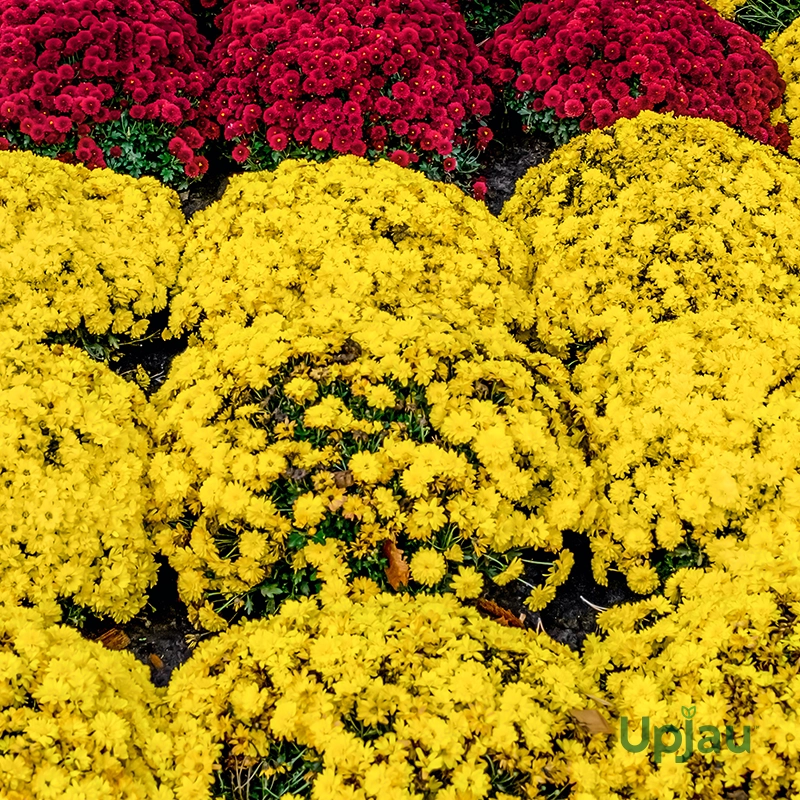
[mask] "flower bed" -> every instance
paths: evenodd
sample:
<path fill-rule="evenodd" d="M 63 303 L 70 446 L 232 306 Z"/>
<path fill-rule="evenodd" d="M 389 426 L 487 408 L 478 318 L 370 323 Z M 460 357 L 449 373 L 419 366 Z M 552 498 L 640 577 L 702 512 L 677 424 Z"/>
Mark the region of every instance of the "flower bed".
<path fill-rule="evenodd" d="M 528 174 L 498 220 L 458 189 L 379 158 L 372 164 L 353 155 L 284 161 L 273 170 L 236 176 L 189 225 L 179 216 L 178 197 L 151 178 L 137 180 L 12 151 L 0 154 L 0 563 L 0 795 L 11 800 L 106 797 L 134 800 L 399 800 L 413 796 L 440 800 L 777 798 L 796 793 L 800 751 L 794 738 L 800 609 L 800 320 L 798 316 L 798 166 L 774 148 L 739 135 L 722 122 L 648 111 L 572 141 Z M 100 645 L 124 647 L 126 630 L 156 679 L 165 677 L 164 620 L 139 609 L 171 605 L 168 583 L 153 587 L 160 558 L 199 629 L 181 642 L 189 657 L 166 688 L 148 685 L 145 667 Z M 593 612 L 572 652 L 547 633 L 566 589 Z M 391 1 L 335 7 L 322 0 L 333 24 L 368 10 L 388 29 L 403 31 Z M 791 30 L 774 50 L 791 84 Z M 642 597 L 620 602 L 611 589 L 625 582 Z M 111 368 L 144 384 L 166 382 L 148 397 Z M 407 18 L 428 13 L 431 3 L 403 3 Z M 791 121 L 792 94 L 772 121 Z M 226 18 L 250 12 L 235 0 Z"/>

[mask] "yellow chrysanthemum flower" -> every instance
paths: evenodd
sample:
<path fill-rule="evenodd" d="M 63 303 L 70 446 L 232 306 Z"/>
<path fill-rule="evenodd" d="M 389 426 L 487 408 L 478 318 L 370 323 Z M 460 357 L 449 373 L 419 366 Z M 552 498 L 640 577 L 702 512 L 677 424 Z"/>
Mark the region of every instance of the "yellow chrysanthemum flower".
<path fill-rule="evenodd" d="M 444 558 L 442 554 L 430 548 L 422 548 L 415 553 L 412 558 L 410 563 L 411 575 L 414 580 L 426 586 L 434 586 L 442 580 L 447 572 L 447 566 Z"/>

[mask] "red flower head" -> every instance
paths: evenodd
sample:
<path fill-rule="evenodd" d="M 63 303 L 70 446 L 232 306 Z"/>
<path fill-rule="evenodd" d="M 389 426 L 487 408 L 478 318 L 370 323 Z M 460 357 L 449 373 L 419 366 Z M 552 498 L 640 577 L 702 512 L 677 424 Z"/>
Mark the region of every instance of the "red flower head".
<path fill-rule="evenodd" d="M 250 156 L 250 150 L 245 144 L 239 143 L 233 148 L 232 155 L 233 160 L 238 163 L 245 163 Z"/>
<path fill-rule="evenodd" d="M 327 149 L 331 142 L 331 134 L 326 130 L 318 130 L 312 134 L 310 142 L 313 147 L 319 150 Z"/>
<path fill-rule="evenodd" d="M 393 151 L 390 155 L 390 160 L 394 163 L 402 167 L 408 167 L 411 161 L 410 154 L 403 150 L 398 150 Z"/>

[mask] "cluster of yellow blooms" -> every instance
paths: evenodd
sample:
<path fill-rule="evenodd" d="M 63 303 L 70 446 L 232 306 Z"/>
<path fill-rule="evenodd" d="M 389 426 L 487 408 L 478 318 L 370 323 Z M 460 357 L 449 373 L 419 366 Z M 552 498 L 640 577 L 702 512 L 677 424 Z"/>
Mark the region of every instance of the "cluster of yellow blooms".
<path fill-rule="evenodd" d="M 133 800 L 173 800 L 174 767 L 172 761 L 173 739 L 165 712 L 165 699 L 151 684 L 145 667 L 129 653 L 111 652 L 98 643 L 86 641 L 75 629 L 55 624 L 58 616 L 42 616 L 38 611 L 1 604 L 0 609 L 0 795 L 6 800 L 79 800 L 106 798 Z"/>
<path fill-rule="evenodd" d="M 629 722 L 629 744 L 641 743 L 647 717 L 653 744 L 658 726 L 676 725 L 681 736 L 661 736 L 671 753 L 655 764 L 642 750 L 631 752 L 610 739 L 601 776 L 628 798 L 720 798 L 735 787 L 745 787 L 749 798 L 763 800 L 796 794 L 800 789 L 800 739 L 797 734 L 797 695 L 800 682 L 800 536 L 797 526 L 783 537 L 765 529 L 742 542 L 729 535 L 708 546 L 713 567 L 682 569 L 668 580 L 663 594 L 614 608 L 597 617 L 603 633 L 587 637 L 581 658 L 586 678 L 600 682 L 611 704 L 610 715 Z"/>
<path fill-rule="evenodd" d="M 745 4 L 746 0 L 709 0 L 708 4 L 718 12 L 722 16 L 726 18 L 732 18 L 738 9 Z"/>
<path fill-rule="evenodd" d="M 255 775 L 277 782 L 291 777 L 302 787 L 312 777 L 311 800 L 406 800 L 429 797 L 439 800 L 505 799 L 540 796 L 536 785 L 565 783 L 571 770 L 565 752 L 589 766 L 594 747 L 567 712 L 585 705 L 598 688 L 586 678 L 576 655 L 544 634 L 503 627 L 463 606 L 451 595 L 415 597 L 372 592 L 356 599 L 331 543 L 308 546 L 309 556 L 324 573 L 326 586 L 320 597 L 288 602 L 270 619 L 242 623 L 201 645 L 172 679 L 167 693 L 175 713 L 176 751 L 185 754 L 176 771 L 177 795 L 183 800 L 209 796 L 201 791 L 212 781 L 211 762 L 224 756 L 232 771 L 250 768 Z M 287 775 L 284 755 L 290 746 L 300 746 L 293 775 Z M 300 796 L 288 793 L 276 795 L 291 800 Z"/>
<path fill-rule="evenodd" d="M 205 628 L 222 627 L 207 596 L 217 592 L 225 603 L 265 580 L 271 566 L 311 540 L 333 535 L 349 539 L 349 557 L 373 560 L 384 542 L 395 542 L 412 560 L 412 580 L 431 588 L 458 570 L 453 588 L 464 598 L 479 594 L 482 576 L 461 562 L 526 546 L 558 552 L 563 528 L 583 529 L 591 480 L 573 428 L 566 370 L 553 357 L 532 352 L 510 334 L 509 324 L 525 324 L 526 294 L 508 278 L 519 266 L 513 254 L 522 247 L 486 211 L 451 187 L 436 184 L 386 161 L 373 167 L 351 157 L 320 165 L 286 162 L 273 174 L 239 176 L 223 199 L 195 221 L 195 236 L 184 261 L 172 316 L 175 331 L 204 318 L 199 339 L 174 361 L 166 383 L 154 397 L 156 451 L 150 472 L 156 495 L 157 542 L 179 574 L 181 595 Z M 533 608 L 543 607 L 570 570 L 565 556 L 530 598 Z M 304 567 L 302 552 L 295 553 L 293 567 Z"/>
<path fill-rule="evenodd" d="M 631 120 L 621 119 L 614 126 L 576 138 L 518 183 L 517 192 L 503 209 L 502 218 L 517 231 L 532 253 L 531 271 L 524 284 L 532 290 L 538 336 L 553 353 L 565 356 L 605 336 L 635 311 L 644 312 L 657 321 L 745 300 L 764 302 L 763 313 L 797 318 L 800 300 L 800 166 L 772 149 L 739 136 L 723 124 L 708 120 L 663 115 L 648 111 Z"/>
<path fill-rule="evenodd" d="M 529 324 L 532 318 L 527 297 L 508 279 L 529 272 L 528 257 L 516 236 L 490 214 L 485 206 L 467 197 L 453 184 L 437 184 L 385 160 L 374 164 L 348 155 L 323 164 L 287 159 L 276 171 L 234 176 L 220 201 L 194 216 L 170 308 L 170 328 L 176 334 L 205 321 L 200 330 L 205 335 L 226 320 L 243 324 L 253 316 L 275 314 L 294 319 L 306 308 L 316 311 L 316 323 L 308 335 L 356 320 L 366 308 L 448 321 L 465 330 L 511 323 Z"/>
<path fill-rule="evenodd" d="M 721 533 L 737 531 L 743 535 L 800 528 L 800 408 L 795 375 L 800 365 L 800 326 L 764 312 L 762 304 L 741 303 L 729 307 L 689 314 L 670 322 L 653 323 L 648 318 L 617 325 L 606 341 L 595 346 L 573 373 L 573 382 L 581 402 L 596 477 L 602 498 L 592 541 L 595 577 L 604 584 L 606 565 L 617 563 L 636 592 L 649 593 L 660 583 L 649 559 L 655 547 L 675 551 L 690 530 L 694 541 L 703 547 Z"/>
<path fill-rule="evenodd" d="M 780 73 L 787 85 L 782 105 L 772 113 L 772 123 L 786 122 L 789 126 L 789 131 L 792 138 L 788 152 L 794 159 L 800 157 L 800 17 L 785 29 L 770 36 L 763 47 L 775 58 Z"/>
<path fill-rule="evenodd" d="M 12 348 L 0 337 L 0 487 L 0 583 L 7 601 L 32 603 L 53 610 L 59 601 L 67 600 L 118 620 L 130 619 L 144 604 L 146 590 L 155 580 L 156 568 L 153 543 L 143 525 L 150 494 L 145 482 L 149 450 L 147 402 L 139 389 L 73 346 L 30 344 Z"/>
<path fill-rule="evenodd" d="M 174 282 L 184 238 L 184 221 L 176 193 L 151 178 L 135 179 L 105 170 L 90 170 L 24 152 L 1 152 L 0 157 L 0 279 L 0 330 L 14 330 L 27 341 L 40 341 L 45 335 L 81 330 L 93 336 L 124 334 L 135 339 L 146 332 L 150 314 L 166 307 L 168 289 Z"/>

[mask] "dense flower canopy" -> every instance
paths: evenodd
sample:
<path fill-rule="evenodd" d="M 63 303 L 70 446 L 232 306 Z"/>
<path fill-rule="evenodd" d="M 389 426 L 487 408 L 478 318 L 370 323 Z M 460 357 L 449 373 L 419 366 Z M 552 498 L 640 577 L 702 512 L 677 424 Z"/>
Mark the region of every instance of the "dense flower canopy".
<path fill-rule="evenodd" d="M 524 121 L 556 136 L 559 143 L 578 132 L 607 127 L 618 119 L 632 117 L 647 109 L 723 121 L 757 140 L 786 150 L 790 139 L 785 125 L 773 126 L 769 114 L 780 104 L 785 85 L 772 58 L 761 48 L 761 39 L 720 16 L 701 0 L 672 0 L 666 7 L 661 0 L 550 0 L 544 3 L 527 3 L 512 22 L 500 27 L 484 49 L 491 64 L 488 75 L 496 85 L 508 87 L 509 102 L 520 110 Z"/>
<path fill-rule="evenodd" d="M 168 290 L 176 278 L 180 253 L 184 243 L 184 222 L 176 193 L 151 178 L 134 179 L 105 170 L 90 171 L 80 165 L 67 165 L 28 153 L 0 153 L 0 273 L 0 329 L 27 341 L 39 341 L 56 333 L 70 341 L 108 345 L 113 337 L 134 339 L 147 333 L 151 315 L 165 308 Z"/>
<path fill-rule="evenodd" d="M 467 167 L 465 145 L 485 146 L 492 136 L 489 129 L 476 124 L 491 111 L 492 91 L 480 78 L 488 63 L 478 52 L 461 16 L 443 0 L 387 0 L 377 5 L 361 0 L 297 2 L 293 0 L 233 0 L 220 17 L 222 32 L 211 53 L 217 82 L 211 97 L 212 108 L 227 140 L 233 143 L 232 158 L 255 169 L 273 165 L 287 155 L 298 153 L 316 158 L 344 152 L 374 158 L 384 154 L 403 166 L 418 162 L 439 177 L 457 167 Z"/>
<path fill-rule="evenodd" d="M 3 544 L 0 554 L 0 574 L 6 599 L 52 609 L 55 603 L 67 601 L 118 620 L 129 620 L 145 603 L 147 589 L 155 582 L 156 568 L 153 544 L 143 522 L 151 498 L 145 477 L 149 455 L 148 406 L 140 390 L 74 347 L 34 345 L 11 346 L 0 336 L 0 461 L 3 465 L 0 522 Z"/>
<path fill-rule="evenodd" d="M 34 798 L 57 797 L 67 800 L 99 796 L 111 800 L 173 800 L 173 738 L 166 718 L 164 699 L 148 680 L 147 669 L 129 653 L 110 652 L 98 643 L 86 641 L 77 630 L 58 624 L 58 617 L 44 616 L 33 610 L 0 603 L 0 662 L 3 680 L 0 701 L 0 787 L 7 798 Z"/>
<path fill-rule="evenodd" d="M 800 228 L 800 167 L 768 146 L 750 142 L 718 122 L 644 112 L 639 116 L 572 141 L 518 183 L 516 193 L 503 209 L 502 218 L 514 228 L 532 253 L 531 270 L 523 284 L 531 290 L 535 307 L 537 335 L 553 353 L 566 354 L 606 336 L 618 322 L 638 311 L 657 321 L 745 300 L 764 300 L 762 314 L 797 317 L 800 295 L 798 232 Z"/>
<path fill-rule="evenodd" d="M 179 171 L 195 178 L 207 170 L 207 159 L 199 153 L 207 137 L 216 135 L 216 125 L 204 116 L 202 99 L 212 80 L 206 66 L 207 42 L 198 34 L 196 24 L 180 3 L 169 0 L 1 0 L 0 5 L 0 131 L 4 136 L 0 143 L 97 167 L 108 166 L 137 176 L 146 173 L 169 178 Z M 161 163 L 169 142 L 175 136 L 183 143 L 180 150 L 173 145 L 169 152 L 178 157 L 172 170 Z M 137 130 L 148 135 L 135 136 Z"/>

